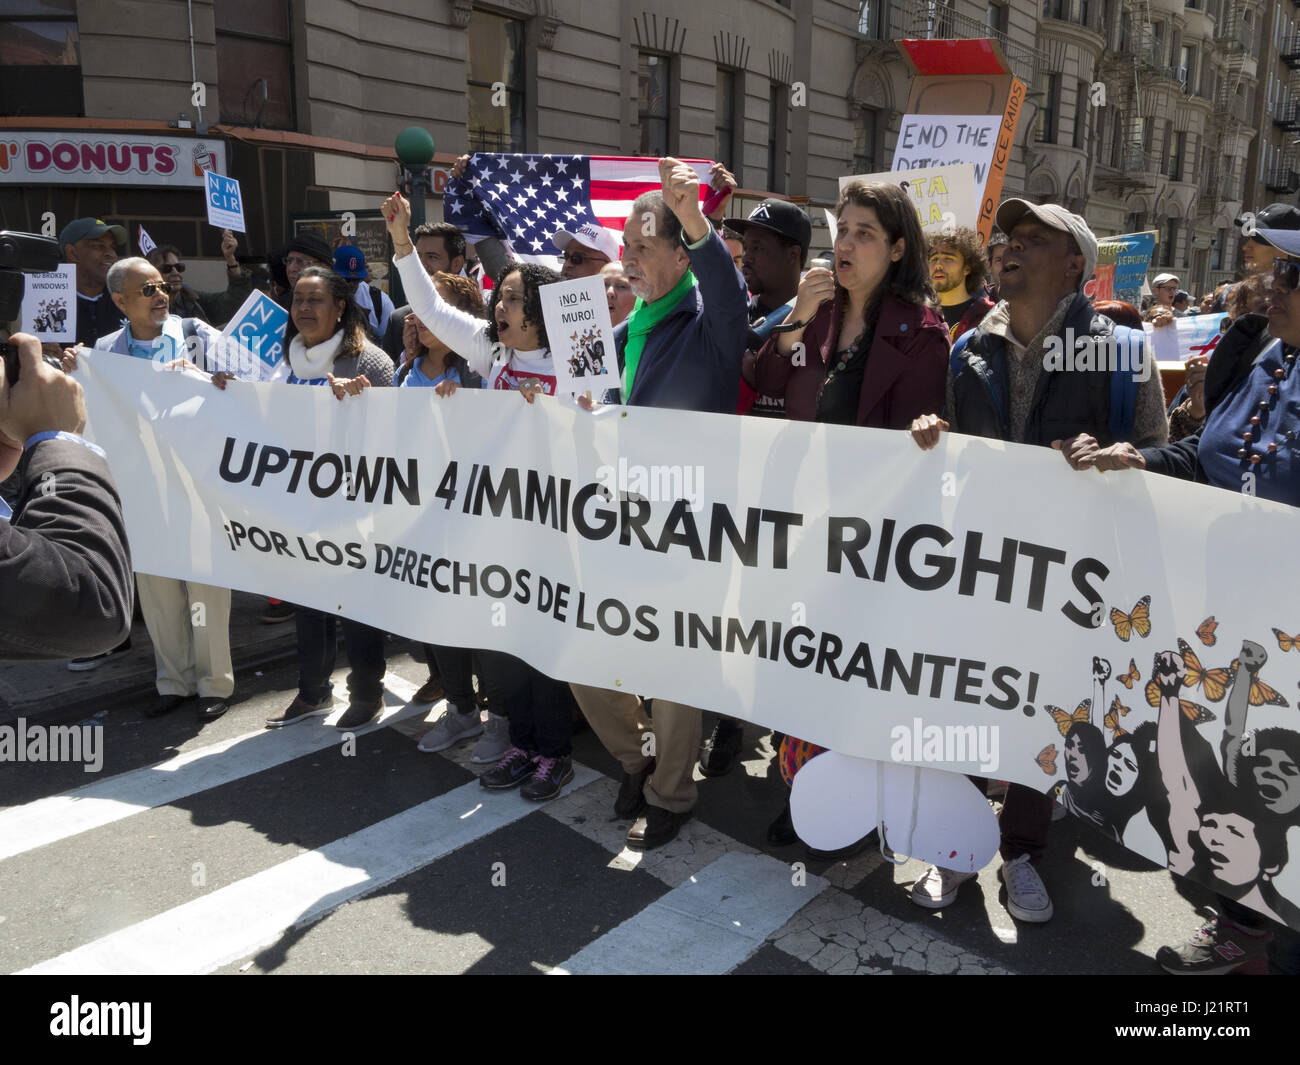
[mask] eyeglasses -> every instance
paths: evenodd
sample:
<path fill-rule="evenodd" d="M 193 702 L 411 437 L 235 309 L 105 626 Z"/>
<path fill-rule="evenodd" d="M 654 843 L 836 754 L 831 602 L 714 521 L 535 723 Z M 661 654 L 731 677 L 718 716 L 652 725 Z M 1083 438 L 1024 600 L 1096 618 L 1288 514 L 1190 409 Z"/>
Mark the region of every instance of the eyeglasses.
<path fill-rule="evenodd" d="M 159 293 L 165 293 L 170 294 L 170 287 L 164 282 L 148 282 L 143 285 L 139 291 L 146 298 L 151 298 Z"/>
<path fill-rule="evenodd" d="M 174 272 L 182 274 L 186 271 L 186 264 L 179 262 L 175 263 L 169 264 L 164 264 L 162 268 L 162 273 L 167 273 Z"/>
<path fill-rule="evenodd" d="M 1273 275 L 1275 282 L 1279 283 L 1287 292 L 1294 292 L 1300 285 L 1300 263 L 1284 257 L 1278 257 L 1273 260 Z"/>
<path fill-rule="evenodd" d="M 575 266 L 580 266 L 589 261 L 607 262 L 610 261 L 606 256 L 597 256 L 589 252 L 584 253 L 580 252 L 570 253 L 566 251 L 559 256 L 561 262 L 569 263 Z"/>

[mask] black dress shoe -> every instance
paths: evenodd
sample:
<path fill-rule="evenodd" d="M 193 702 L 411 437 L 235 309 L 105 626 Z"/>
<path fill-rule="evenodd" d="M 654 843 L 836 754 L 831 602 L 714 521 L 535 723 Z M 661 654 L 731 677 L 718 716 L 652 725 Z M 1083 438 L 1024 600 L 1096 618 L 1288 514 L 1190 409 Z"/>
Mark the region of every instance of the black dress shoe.
<path fill-rule="evenodd" d="M 731 770 L 740 752 L 743 738 L 743 729 L 741 725 L 729 718 L 721 717 L 717 722 L 710 738 L 705 744 L 698 759 L 700 770 L 705 776 L 712 777 L 723 776 Z"/>
<path fill-rule="evenodd" d="M 645 783 L 653 773 L 655 768 L 655 760 L 651 759 L 643 769 L 635 774 L 624 771 L 614 806 L 616 817 L 623 819 L 638 817 L 646 807 L 643 791 Z"/>
<path fill-rule="evenodd" d="M 681 826 L 691 818 L 691 812 L 675 813 L 647 803 L 645 814 L 634 823 L 627 836 L 626 845 L 633 850 L 651 850 L 668 843 L 677 836 Z"/>
<path fill-rule="evenodd" d="M 228 699 L 219 697 L 202 697 L 199 702 L 197 713 L 199 720 L 204 722 L 214 720 L 225 714 L 229 708 Z"/>
<path fill-rule="evenodd" d="M 194 696 L 172 695 L 163 696 L 154 704 L 143 711 L 146 717 L 157 717 L 171 712 L 190 700 Z"/>
<path fill-rule="evenodd" d="M 785 846 L 795 843 L 798 838 L 792 822 L 792 817 L 789 799 L 787 798 L 781 813 L 770 825 L 767 830 L 766 838 L 769 844 L 776 846 Z"/>

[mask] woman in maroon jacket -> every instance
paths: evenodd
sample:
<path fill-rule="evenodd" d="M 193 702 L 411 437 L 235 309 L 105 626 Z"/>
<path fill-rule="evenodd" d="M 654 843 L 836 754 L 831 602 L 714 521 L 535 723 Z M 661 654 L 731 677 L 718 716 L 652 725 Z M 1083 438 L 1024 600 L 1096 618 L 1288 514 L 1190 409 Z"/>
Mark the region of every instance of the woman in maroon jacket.
<path fill-rule="evenodd" d="M 905 431 L 913 418 L 943 406 L 950 345 L 947 327 L 935 307 L 936 297 L 929 275 L 926 244 L 915 208 L 899 185 L 855 181 L 843 188 L 837 206 L 837 233 L 834 250 L 834 270 L 811 268 L 802 279 L 788 323 L 777 326 L 756 357 L 755 378 L 759 393 L 784 399 L 788 418 Z M 787 735 L 782 739 L 780 765 L 788 784 L 799 767 L 822 749 Z M 796 839 L 788 803 L 768 830 L 768 840 L 781 846 Z"/>
<path fill-rule="evenodd" d="M 776 328 L 756 357 L 755 377 L 759 393 L 784 398 L 788 418 L 881 428 L 908 429 L 913 417 L 942 405 L 950 346 L 944 320 L 934 308 L 935 295 L 929 276 L 925 242 L 914 207 L 901 187 L 893 184 L 853 182 L 843 188 L 837 206 L 837 234 L 834 250 L 834 270 L 811 268 L 801 281 L 789 322 Z"/>

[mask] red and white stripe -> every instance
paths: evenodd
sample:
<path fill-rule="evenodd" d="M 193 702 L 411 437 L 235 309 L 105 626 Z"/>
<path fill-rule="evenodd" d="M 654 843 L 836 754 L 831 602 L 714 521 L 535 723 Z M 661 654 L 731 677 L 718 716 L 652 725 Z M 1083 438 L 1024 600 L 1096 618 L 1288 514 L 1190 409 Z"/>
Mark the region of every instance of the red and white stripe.
<path fill-rule="evenodd" d="M 590 161 L 591 176 L 589 198 L 592 210 L 602 225 L 621 235 L 633 203 L 640 194 L 662 188 L 657 158 L 641 157 L 613 157 L 591 156 Z M 679 160 L 694 168 L 699 178 L 701 203 L 705 200 L 710 190 L 708 184 L 711 161 L 698 159 Z"/>

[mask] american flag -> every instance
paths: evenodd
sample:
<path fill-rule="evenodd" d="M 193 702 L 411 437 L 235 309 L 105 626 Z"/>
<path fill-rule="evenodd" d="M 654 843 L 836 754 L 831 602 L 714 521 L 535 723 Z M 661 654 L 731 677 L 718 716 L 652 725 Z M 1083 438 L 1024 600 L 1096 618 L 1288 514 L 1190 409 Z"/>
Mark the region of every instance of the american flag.
<path fill-rule="evenodd" d="M 490 236 L 500 238 L 518 260 L 554 263 L 557 252 L 549 239 L 553 233 L 589 223 L 605 226 L 620 235 L 635 198 L 644 192 L 661 188 L 657 158 L 477 153 L 471 156 L 463 178 L 448 181 L 444 194 L 444 219 L 458 226 L 472 242 Z M 710 161 L 686 159 L 700 177 L 701 201 L 707 199 Z"/>

